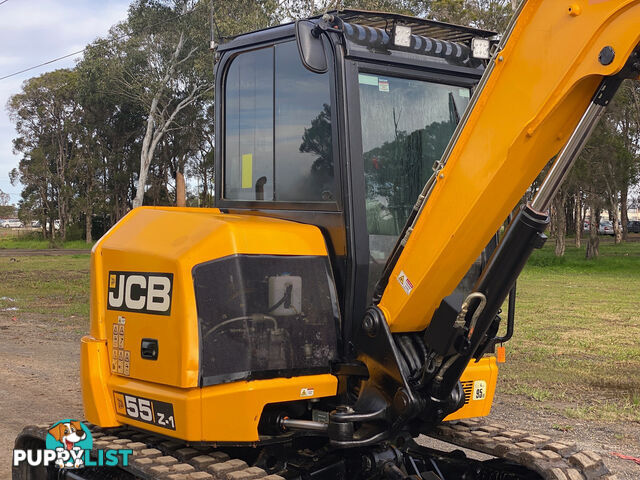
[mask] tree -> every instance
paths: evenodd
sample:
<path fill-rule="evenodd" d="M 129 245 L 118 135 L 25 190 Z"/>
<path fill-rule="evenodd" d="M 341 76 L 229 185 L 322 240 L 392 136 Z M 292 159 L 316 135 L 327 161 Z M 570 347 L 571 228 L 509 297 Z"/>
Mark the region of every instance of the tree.
<path fill-rule="evenodd" d="M 16 122 L 16 129 L 19 135 L 14 141 L 14 150 L 24 155 L 17 171 L 11 176 L 14 182 L 19 179 L 21 183 L 32 186 L 23 192 L 23 197 L 27 203 L 32 203 L 37 199 L 28 199 L 32 195 L 39 196 L 37 203 L 45 210 L 40 213 L 48 215 L 51 225 L 56 218 L 60 220 L 60 236 L 65 239 L 67 226 L 71 213 L 71 203 L 73 195 L 72 176 L 75 167 L 80 107 L 76 97 L 77 85 L 77 73 L 67 69 L 60 69 L 28 80 L 23 84 L 22 92 L 11 97 L 8 106 L 11 118 Z"/>
<path fill-rule="evenodd" d="M 591 219 L 589 225 L 589 237 L 588 239 L 585 253 L 586 259 L 594 259 L 599 257 L 599 238 L 598 233 L 599 223 L 599 219 L 601 215 L 600 196 L 598 195 L 594 195 L 590 197 L 591 203 L 590 201 Z"/>
<path fill-rule="evenodd" d="M 10 195 L 0 190 L 0 218 L 13 217 L 15 214 L 15 207 L 10 204 Z"/>
<path fill-rule="evenodd" d="M 553 224 L 556 237 L 556 254 L 560 255 L 563 251 L 565 227 L 560 223 L 568 224 L 567 217 L 572 214 L 576 237 L 576 246 L 581 246 L 581 235 L 587 209 L 591 212 L 589 235 L 586 252 L 587 258 L 596 258 L 599 252 L 598 228 L 602 209 L 607 210 L 614 227 L 616 243 L 620 243 L 626 235 L 628 190 L 638 179 L 640 135 L 639 109 L 634 97 L 638 90 L 636 86 L 630 82 L 624 84 L 610 105 L 606 114 L 596 128 L 565 184 L 553 203 Z"/>
<path fill-rule="evenodd" d="M 612 170 L 611 163 L 615 161 L 616 151 L 616 146 L 612 139 L 607 121 L 601 121 L 596 128 L 590 140 L 577 161 L 576 176 L 582 187 L 585 194 L 585 205 L 590 209 L 589 236 L 586 251 L 586 258 L 590 259 L 599 257 L 599 245 L 598 230 L 602 208 L 608 205 L 611 209 L 611 193 L 613 186 L 611 179 L 607 179 Z"/>
<path fill-rule="evenodd" d="M 197 130 L 198 134 L 195 138 L 197 145 L 197 150 L 187 165 L 190 174 L 197 179 L 198 185 L 202 184 L 202 192 L 198 187 L 198 199 L 196 202 L 196 206 L 209 207 L 213 206 L 213 192 L 209 185 L 213 185 L 214 173 L 214 152 L 215 148 L 214 129 L 214 108 L 211 103 L 207 108 L 202 110 L 201 115 L 196 119 L 194 131 Z"/>
<path fill-rule="evenodd" d="M 136 193 L 133 203 L 134 207 L 142 205 L 150 165 L 160 143 L 168 132 L 179 127 L 176 123 L 177 116 L 213 88 L 212 78 L 207 78 L 197 59 L 197 54 L 204 44 L 195 42 L 198 36 L 188 35 L 190 29 L 197 30 L 194 20 L 197 16 L 185 19 L 198 6 L 185 1 L 179 1 L 172 5 L 158 0 L 138 0 L 130 7 L 127 22 L 120 27 L 127 33 L 127 40 L 122 42 L 121 59 L 118 80 L 123 92 L 142 106 L 146 116 L 140 156 L 140 165 Z M 140 51 L 145 52 L 143 61 L 139 62 Z M 114 30 L 112 36 L 119 32 Z"/>
<path fill-rule="evenodd" d="M 581 246 L 581 238 L 584 226 L 583 203 L 583 193 L 579 186 L 576 186 L 574 196 L 574 218 L 575 240 L 575 246 L 579 249 Z"/>
<path fill-rule="evenodd" d="M 84 161 L 89 163 L 82 173 L 83 178 L 79 180 L 83 187 L 85 224 L 86 232 L 89 232 L 89 224 L 95 220 L 104 226 L 96 230 L 98 234 L 120 219 L 130 209 L 135 190 L 135 178 L 139 164 L 140 141 L 144 118 L 144 111 L 140 105 L 118 89 L 117 76 L 119 72 L 118 68 L 121 57 L 121 47 L 116 41 L 108 42 L 103 39 L 99 39 L 88 46 L 82 59 L 76 67 L 79 76 L 78 87 L 79 100 L 82 106 L 83 146 Z"/>
<path fill-rule="evenodd" d="M 616 232 L 616 240 L 626 239 L 627 233 L 628 214 L 627 213 L 629 188 L 640 179 L 640 157 L 638 153 L 640 149 L 640 107 L 639 90 L 637 82 L 626 80 L 622 85 L 618 93 L 609 107 L 609 117 L 616 140 L 618 153 L 616 164 L 617 172 L 615 172 L 617 183 L 619 190 L 621 227 Z"/>
<path fill-rule="evenodd" d="M 553 200 L 551 209 L 552 213 L 552 224 L 554 225 L 555 243 L 555 256 L 563 256 L 565 252 L 566 244 L 567 222 L 565 206 L 568 197 L 566 187 L 562 186 L 556 194 Z"/>
<path fill-rule="evenodd" d="M 179 0 L 137 0 L 131 5 L 126 21 L 113 26 L 106 38 L 98 39 L 88 46 L 82 59 L 75 69 L 53 73 L 28 81 L 9 107 L 18 134 L 14 142 L 15 151 L 23 154 L 20 164 L 12 173 L 12 182 L 25 184 L 20 205 L 21 211 L 29 211 L 45 225 L 53 225 L 53 220 L 62 219 L 62 235 L 66 235 L 66 225 L 72 221 L 84 224 L 84 237 L 91 242 L 94 224 L 99 223 L 98 234 L 120 219 L 131 207 L 147 201 L 157 204 L 186 204 L 185 171 L 194 172 L 205 189 L 198 203 L 212 204 L 211 180 L 213 176 L 214 123 L 212 54 L 207 48 L 209 41 L 209 1 Z M 231 35 L 280 23 L 280 2 L 269 0 L 256 0 L 244 2 L 216 2 L 216 24 L 219 35 Z M 58 123 L 50 119 L 52 110 L 46 105 L 49 100 L 56 103 Z M 55 233 L 51 228 L 45 235 L 51 236 Z M 145 187 L 149 188 L 144 201 Z"/>

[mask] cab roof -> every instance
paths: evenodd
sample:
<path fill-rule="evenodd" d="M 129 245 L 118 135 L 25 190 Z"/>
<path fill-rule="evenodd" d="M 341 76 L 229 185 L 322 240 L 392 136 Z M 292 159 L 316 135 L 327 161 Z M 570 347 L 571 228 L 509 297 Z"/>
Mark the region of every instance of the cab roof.
<path fill-rule="evenodd" d="M 363 26 L 367 26 L 389 31 L 395 23 L 411 27 L 413 34 L 425 37 L 470 45 L 471 39 L 475 37 L 490 38 L 495 36 L 496 32 L 419 18 L 401 14 L 351 9 L 331 11 L 327 13 L 340 17 L 344 22 Z M 295 22 L 290 22 L 284 24 L 246 33 L 233 37 L 226 37 L 223 42 L 217 48 L 222 51 L 274 40 L 293 35 Z M 321 15 L 310 17 L 311 20 L 320 19 Z"/>

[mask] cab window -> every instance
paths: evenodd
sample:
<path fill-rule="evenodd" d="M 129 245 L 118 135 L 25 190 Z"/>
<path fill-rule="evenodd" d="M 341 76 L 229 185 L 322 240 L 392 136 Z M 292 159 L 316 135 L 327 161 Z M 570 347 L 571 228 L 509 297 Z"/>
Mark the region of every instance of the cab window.
<path fill-rule="evenodd" d="M 318 74 L 307 71 L 301 63 L 295 42 L 286 42 L 270 47 L 239 54 L 231 63 L 226 77 L 225 110 L 224 198 L 232 200 L 257 201 L 312 202 L 335 201 L 335 186 L 332 147 L 329 73 Z"/>
<path fill-rule="evenodd" d="M 440 159 L 469 101 L 470 88 L 399 77 L 360 72 L 358 79 L 360 98 L 362 137 L 366 192 L 366 215 L 370 254 L 368 294 L 369 299 L 374 287 L 424 185 L 433 172 L 434 163 Z"/>

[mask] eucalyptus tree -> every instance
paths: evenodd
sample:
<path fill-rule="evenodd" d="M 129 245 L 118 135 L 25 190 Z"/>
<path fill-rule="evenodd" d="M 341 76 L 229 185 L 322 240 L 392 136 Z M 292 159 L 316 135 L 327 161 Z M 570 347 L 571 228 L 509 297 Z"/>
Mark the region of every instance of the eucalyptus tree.
<path fill-rule="evenodd" d="M 39 204 L 42 215 L 46 215 L 53 226 L 53 219 L 60 219 L 60 236 L 64 239 L 71 212 L 74 189 L 72 182 L 77 159 L 77 151 L 81 108 L 77 100 L 77 73 L 68 69 L 59 69 L 28 80 L 22 85 L 22 92 L 12 96 L 7 105 L 11 118 L 15 123 L 18 136 L 13 141 L 14 151 L 23 155 L 18 168 L 11 173 L 13 182 L 19 181 L 28 187 L 22 194 L 26 202 Z"/>
<path fill-rule="evenodd" d="M 195 102 L 213 88 L 213 84 L 200 68 L 198 56 L 207 51 L 206 42 L 198 41 L 203 35 L 193 35 L 200 30 L 206 30 L 206 23 L 198 29 L 197 20 L 206 16 L 192 15 L 202 3 L 184 1 L 168 2 L 157 0 L 137 0 L 130 6 L 127 21 L 111 31 L 111 35 L 124 37 L 118 44 L 120 48 L 120 61 L 117 79 L 123 94 L 134 100 L 145 110 L 145 120 L 140 153 L 140 163 L 136 193 L 132 203 L 134 207 L 142 205 L 149 168 L 160 142 L 171 129 L 177 128 L 175 121 L 180 112 Z"/>
<path fill-rule="evenodd" d="M 112 39 L 99 39 L 88 46 L 82 59 L 76 67 L 79 75 L 79 83 L 78 94 L 83 107 L 83 125 L 86 130 L 85 139 L 90 146 L 86 149 L 86 160 L 92 164 L 93 178 L 89 178 L 91 173 L 87 170 L 86 182 L 91 182 L 85 189 L 86 194 L 94 199 L 86 204 L 93 214 L 102 217 L 109 226 L 120 219 L 131 207 L 135 192 L 135 180 L 139 165 L 140 147 L 145 116 L 144 108 L 129 95 L 118 82 L 123 58 L 121 45 Z M 132 54 L 128 58 L 130 70 L 137 63 L 143 63 L 142 55 L 137 59 Z M 112 31 L 119 31 L 121 27 L 115 26 Z"/>

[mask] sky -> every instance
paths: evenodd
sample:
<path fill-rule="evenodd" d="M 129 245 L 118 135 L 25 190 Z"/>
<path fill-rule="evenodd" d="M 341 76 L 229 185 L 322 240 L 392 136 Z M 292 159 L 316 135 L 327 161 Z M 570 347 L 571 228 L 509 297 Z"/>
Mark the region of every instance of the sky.
<path fill-rule="evenodd" d="M 98 37 L 106 35 L 110 26 L 126 18 L 127 10 L 130 0 L 8 0 L 0 5 L 0 78 L 4 76 L 79 50 Z M 12 140 L 15 135 L 15 127 L 10 120 L 6 105 L 11 95 L 19 93 L 23 82 L 28 79 L 56 69 L 73 67 L 81 56 L 77 55 L 0 81 L 0 190 L 11 195 L 11 203 L 18 204 L 21 189 L 20 185 L 12 186 L 9 180 L 9 172 L 18 165 L 20 157 L 12 153 Z"/>

